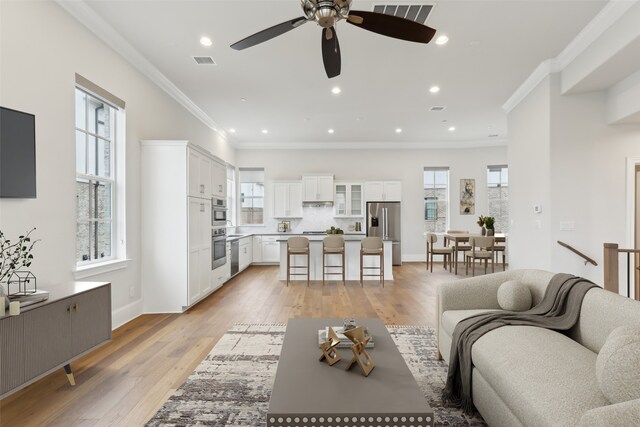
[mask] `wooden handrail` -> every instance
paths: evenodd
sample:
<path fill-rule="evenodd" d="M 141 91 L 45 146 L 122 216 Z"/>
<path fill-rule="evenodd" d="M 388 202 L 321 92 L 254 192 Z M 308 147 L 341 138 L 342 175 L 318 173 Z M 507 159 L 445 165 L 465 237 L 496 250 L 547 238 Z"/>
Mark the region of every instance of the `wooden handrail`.
<path fill-rule="evenodd" d="M 585 260 L 585 264 L 590 263 L 596 266 L 598 265 L 596 261 L 566 243 L 558 240 L 557 243 L 562 246 L 581 257 Z"/>

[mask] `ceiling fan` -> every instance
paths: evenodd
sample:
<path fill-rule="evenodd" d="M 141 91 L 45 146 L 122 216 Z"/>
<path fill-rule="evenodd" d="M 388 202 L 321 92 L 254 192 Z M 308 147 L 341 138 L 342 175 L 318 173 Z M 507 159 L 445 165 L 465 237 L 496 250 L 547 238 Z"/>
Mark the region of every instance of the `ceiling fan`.
<path fill-rule="evenodd" d="M 428 43 L 433 37 L 437 30 L 407 19 L 375 12 L 350 10 L 352 0 L 300 0 L 305 16 L 290 20 L 266 29 L 243 39 L 231 45 L 234 50 L 242 50 L 269 40 L 285 33 L 310 21 L 314 21 L 323 28 L 322 33 L 322 53 L 324 65 L 328 78 L 339 76 L 341 68 L 341 60 L 340 49 L 335 24 L 339 21 L 344 20 L 353 25 L 379 34 L 412 42 Z"/>

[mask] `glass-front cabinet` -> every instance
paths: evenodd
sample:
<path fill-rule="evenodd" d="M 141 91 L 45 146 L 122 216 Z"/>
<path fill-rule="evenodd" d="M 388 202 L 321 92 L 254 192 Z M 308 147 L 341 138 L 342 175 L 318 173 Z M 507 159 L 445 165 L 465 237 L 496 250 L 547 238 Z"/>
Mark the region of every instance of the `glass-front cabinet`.
<path fill-rule="evenodd" d="M 364 187 L 362 183 L 335 182 L 334 213 L 334 217 L 362 217 L 364 211 L 363 200 L 364 202 L 363 191 Z"/>

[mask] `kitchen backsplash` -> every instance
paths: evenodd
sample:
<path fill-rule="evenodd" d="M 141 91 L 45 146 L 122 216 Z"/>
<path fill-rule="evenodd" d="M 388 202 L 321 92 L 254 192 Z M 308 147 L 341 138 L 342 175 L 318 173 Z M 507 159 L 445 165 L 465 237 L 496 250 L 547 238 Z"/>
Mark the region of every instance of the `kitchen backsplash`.
<path fill-rule="evenodd" d="M 283 221 L 290 221 L 291 229 L 287 232 L 291 234 L 301 233 L 304 231 L 324 231 L 332 226 L 341 228 L 345 232 L 355 232 L 355 222 L 358 221 L 362 223 L 362 232 L 365 232 L 364 217 L 358 218 L 334 218 L 334 209 L 331 205 L 327 207 L 303 207 L 303 218 L 289 219 Z M 277 219 L 269 218 L 263 226 L 240 226 L 235 228 L 237 233 L 277 233 L 277 224 L 283 220 Z"/>

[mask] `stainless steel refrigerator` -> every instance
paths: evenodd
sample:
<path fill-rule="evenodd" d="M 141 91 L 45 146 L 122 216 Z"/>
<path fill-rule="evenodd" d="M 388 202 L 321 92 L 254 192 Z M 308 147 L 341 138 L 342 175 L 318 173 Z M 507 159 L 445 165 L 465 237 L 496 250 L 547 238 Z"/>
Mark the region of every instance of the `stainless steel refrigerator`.
<path fill-rule="evenodd" d="M 367 202 L 367 236 L 380 237 L 386 240 L 392 240 L 392 265 L 401 265 L 401 207 L 400 202 Z"/>

